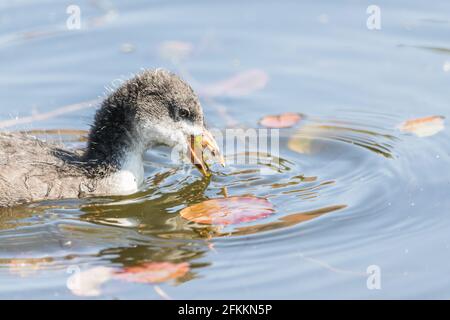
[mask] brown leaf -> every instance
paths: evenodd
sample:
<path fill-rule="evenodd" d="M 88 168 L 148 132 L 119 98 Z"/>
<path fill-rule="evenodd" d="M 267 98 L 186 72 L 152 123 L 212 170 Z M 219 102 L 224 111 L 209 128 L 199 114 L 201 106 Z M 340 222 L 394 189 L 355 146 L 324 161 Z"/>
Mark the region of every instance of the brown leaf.
<path fill-rule="evenodd" d="M 286 112 L 288 113 L 284 113 L 277 115 L 269 115 L 262 118 L 259 122 L 262 126 L 270 128 L 288 128 L 293 126 L 297 124 L 302 118 L 301 114 L 290 112 Z"/>
<path fill-rule="evenodd" d="M 430 116 L 428 117 L 408 120 L 399 125 L 399 129 L 403 132 L 412 133 L 419 137 L 426 137 L 434 135 L 441 131 L 446 127 L 444 123 L 445 117 L 441 116 Z"/>
<path fill-rule="evenodd" d="M 188 220 L 202 224 L 223 225 L 227 225 L 253 221 L 259 219 L 264 218 L 274 213 L 273 205 L 267 199 L 248 196 L 242 197 L 233 197 L 213 199 L 202 202 L 183 209 L 180 213 L 182 217 Z"/>

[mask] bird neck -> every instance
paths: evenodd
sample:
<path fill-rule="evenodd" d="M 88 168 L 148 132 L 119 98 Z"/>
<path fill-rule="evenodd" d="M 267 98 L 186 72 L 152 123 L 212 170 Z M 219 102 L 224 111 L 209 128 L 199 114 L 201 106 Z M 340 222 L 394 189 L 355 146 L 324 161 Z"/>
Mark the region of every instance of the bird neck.
<path fill-rule="evenodd" d="M 111 193 L 120 194 L 129 194 L 138 191 L 144 180 L 143 152 L 139 150 L 128 150 L 121 159 L 119 164 L 119 168 L 108 175 L 105 179 L 107 183 L 109 189 Z"/>
<path fill-rule="evenodd" d="M 120 193 L 125 193 L 130 188 L 132 193 L 143 181 L 144 170 L 143 165 L 143 155 L 146 148 L 140 139 L 134 124 L 134 116 L 131 110 L 113 100 L 106 99 L 96 114 L 94 122 L 89 133 L 87 147 L 83 157 L 83 162 L 86 166 L 93 177 L 107 179 L 112 185 L 112 189 L 125 190 Z"/>

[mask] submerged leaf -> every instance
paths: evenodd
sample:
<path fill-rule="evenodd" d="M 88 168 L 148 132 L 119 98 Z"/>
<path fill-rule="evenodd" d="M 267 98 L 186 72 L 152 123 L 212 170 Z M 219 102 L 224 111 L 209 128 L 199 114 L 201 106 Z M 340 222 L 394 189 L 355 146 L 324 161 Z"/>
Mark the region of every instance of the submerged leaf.
<path fill-rule="evenodd" d="M 249 196 L 241 197 L 237 197 L 221 198 L 208 200 L 191 206 L 184 209 L 180 212 L 181 216 L 186 219 L 195 222 L 203 224 L 223 225 L 227 225 L 253 221 L 259 219 L 264 218 L 274 213 L 273 205 L 267 199 Z"/>
<path fill-rule="evenodd" d="M 311 154 L 317 150 L 318 146 L 314 142 L 319 138 L 324 135 L 324 130 L 319 127 L 320 126 L 308 124 L 301 127 L 289 138 L 288 143 L 288 148 L 293 151 L 302 154 Z"/>
<path fill-rule="evenodd" d="M 270 128 L 288 128 L 293 126 L 297 124 L 302 118 L 302 116 L 298 113 L 288 112 L 277 115 L 269 115 L 262 118 L 259 122 L 262 126 Z"/>
<path fill-rule="evenodd" d="M 115 278 L 131 282 L 146 283 L 157 283 L 164 282 L 170 280 L 179 278 L 185 275 L 189 272 L 190 268 L 188 263 L 155 262 L 151 262 L 136 266 L 127 267 L 120 271 L 115 274 Z"/>
<path fill-rule="evenodd" d="M 254 69 L 239 73 L 232 77 L 222 81 L 206 86 L 200 90 L 200 94 L 210 97 L 225 96 L 234 97 L 238 97 L 247 95 L 253 92 L 264 88 L 267 84 L 269 80 L 269 77 L 265 71 L 258 69 Z"/>
<path fill-rule="evenodd" d="M 71 291 L 74 294 L 78 296 L 97 296 L 101 295 L 101 285 L 112 278 L 114 270 L 113 268 L 99 266 L 83 271 L 79 271 L 74 273 L 67 281 L 67 286 Z"/>
<path fill-rule="evenodd" d="M 175 61 L 179 61 L 189 56 L 192 52 L 194 48 L 193 44 L 189 42 L 177 41 L 166 41 L 161 43 L 159 47 L 159 53 L 162 58 L 169 60 Z"/>
<path fill-rule="evenodd" d="M 409 120 L 402 123 L 398 128 L 403 132 L 412 133 L 419 137 L 426 137 L 434 135 L 441 131 L 445 128 L 444 121 L 445 117 L 441 116 L 431 116 L 427 117 Z"/>

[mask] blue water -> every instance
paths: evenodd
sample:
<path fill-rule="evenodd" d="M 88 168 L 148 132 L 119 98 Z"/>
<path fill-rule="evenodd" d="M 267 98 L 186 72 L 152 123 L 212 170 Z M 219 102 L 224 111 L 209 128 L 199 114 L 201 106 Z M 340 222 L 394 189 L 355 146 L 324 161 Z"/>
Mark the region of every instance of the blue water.
<path fill-rule="evenodd" d="M 303 126 L 328 125 L 335 129 L 314 139 L 315 152 L 300 154 L 287 148 L 287 140 L 296 130 L 283 130 L 280 155 L 286 165 L 272 176 L 239 172 L 254 167 L 232 167 L 233 173 L 213 178 L 209 185 L 179 169 L 162 155 L 147 155 L 147 191 L 127 199 L 69 200 L 26 206 L 0 216 L 0 298 L 79 298 L 66 287 L 70 265 L 86 270 L 95 266 L 119 267 L 154 261 L 189 262 L 192 273 L 181 282 L 158 284 L 172 299 L 191 298 L 450 298 L 450 271 L 449 129 L 425 139 L 400 132 L 396 126 L 404 120 L 433 115 L 450 116 L 450 2 L 413 1 L 377 1 L 381 11 L 381 30 L 369 30 L 366 25 L 368 1 L 286 1 L 282 3 L 273 1 L 133 1 L 77 1 L 81 11 L 81 30 L 68 30 L 66 8 L 71 1 L 11 1 L 0 4 L 0 129 L 6 130 L 69 129 L 88 130 L 96 104 L 58 115 L 5 125 L 3 121 L 39 115 L 73 104 L 85 103 L 103 97 L 118 79 L 126 79 L 143 68 L 165 67 L 183 76 L 200 93 L 207 92 L 207 86 L 254 69 L 268 77 L 265 84 L 240 96 L 232 95 L 200 96 L 209 126 L 224 129 L 232 125 L 254 128 L 261 116 L 288 111 L 300 112 L 308 116 Z M 231 195 L 251 194 L 271 198 L 277 213 L 266 220 L 247 224 L 253 231 L 204 238 L 200 228 L 180 219 L 177 212 L 188 205 L 219 196 L 224 186 Z M 96 298 L 130 298 L 161 299 L 151 285 L 109 281 Z M 317 210 L 326 212 L 306 222 L 265 229 L 257 225 L 278 221 L 292 214 Z M 380 289 L 367 288 L 367 270 L 371 265 L 380 269 Z M 298 176 L 315 177 L 314 181 L 299 181 Z M 127 224 L 108 221 L 122 218 Z"/>

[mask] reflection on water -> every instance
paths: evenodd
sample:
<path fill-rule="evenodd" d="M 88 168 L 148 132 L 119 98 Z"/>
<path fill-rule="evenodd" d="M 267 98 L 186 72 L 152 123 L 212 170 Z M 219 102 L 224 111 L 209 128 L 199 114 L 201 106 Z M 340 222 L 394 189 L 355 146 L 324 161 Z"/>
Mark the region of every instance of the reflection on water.
<path fill-rule="evenodd" d="M 449 235 L 448 165 L 450 161 L 447 130 L 424 139 L 398 131 L 397 124 L 411 118 L 437 114 L 448 116 L 448 74 L 446 70 L 449 26 L 442 14 L 446 9 L 423 8 L 418 1 L 408 2 L 409 15 L 405 16 L 402 4 L 391 5 L 382 13 L 397 18 L 385 20 L 382 30 L 374 33 L 361 26 L 366 9 L 363 5 L 305 2 L 243 4 L 232 1 L 220 3 L 124 3 L 91 1 L 79 3 L 86 21 L 82 30 L 68 32 L 64 26 L 66 12 L 53 2 L 38 6 L 29 1 L 3 8 L 0 23 L 4 27 L 0 39 L 2 73 L 0 91 L 0 128 L 25 132 L 76 150 L 83 148 L 94 109 L 92 102 L 117 80 L 144 67 L 166 67 L 184 76 L 200 94 L 210 128 L 255 128 L 261 116 L 288 111 L 307 115 L 296 128 L 280 130 L 280 154 L 238 150 L 225 156 L 230 165 L 206 179 L 188 166 L 172 163 L 163 148 L 146 153 L 145 186 L 136 195 L 48 201 L 0 210 L 0 298 L 77 298 L 65 285 L 74 267 L 84 270 L 99 266 L 117 269 L 153 262 L 187 263 L 191 272 L 174 282 L 160 285 L 171 298 L 357 298 L 449 297 L 448 266 Z M 269 199 L 276 213 L 260 220 L 227 226 L 204 225 L 185 220 L 178 214 L 182 209 L 209 199 L 245 195 Z M 100 298 L 162 298 L 146 285 L 113 281 L 104 286 Z M 382 269 L 382 290 L 367 290 L 365 272 L 371 264 Z M 31 16 L 20 12 L 37 12 Z"/>
<path fill-rule="evenodd" d="M 245 227 L 237 227 L 236 231 L 230 232 L 232 233 L 221 234 L 222 236 L 239 235 L 246 235 L 261 232 L 282 228 L 290 227 L 303 222 L 313 219 L 322 215 L 328 213 L 346 208 L 345 204 L 344 205 L 336 206 L 318 209 L 307 212 L 292 214 L 287 215 L 280 218 L 279 221 L 272 222 Z"/>
<path fill-rule="evenodd" d="M 181 168 L 164 169 L 164 164 L 167 160 L 160 151 L 149 155 L 146 168 L 148 176 L 144 190 L 134 195 L 43 202 L 17 208 L 6 209 L 1 217 L 3 265 L 8 266 L 10 273 L 25 277 L 33 275 L 39 270 L 57 269 L 62 272 L 76 260 L 102 259 L 112 266 L 130 267 L 151 262 L 188 262 L 192 272 L 183 281 L 196 279 L 196 269 L 210 266 L 212 262 L 205 255 L 214 250 L 213 241 L 218 238 L 259 234 L 270 242 L 270 232 L 292 227 L 327 214 L 347 209 L 347 204 L 334 199 L 332 193 L 350 193 L 348 186 L 358 171 L 361 179 L 369 176 L 371 166 L 377 158 L 372 155 L 382 155 L 387 159 L 392 158 L 390 143 L 396 140 L 393 136 L 357 128 L 363 124 L 335 120 L 339 125 L 325 125 L 320 121 L 312 120 L 296 129 L 284 130 L 281 139 L 281 154 L 289 153 L 288 158 L 279 158 L 268 154 L 240 151 L 227 157 L 228 167 L 209 178 L 188 174 Z M 181 209 L 209 198 L 223 197 L 223 187 L 227 190 L 225 195 L 252 195 L 269 199 L 276 205 L 276 216 L 257 221 L 236 225 L 224 226 L 204 225 L 185 220 L 178 214 Z M 85 132 L 73 130 L 35 130 L 29 133 L 47 140 L 64 143 L 69 146 L 76 142 L 85 142 Z M 337 158 L 343 163 L 330 170 L 324 170 L 321 165 L 333 163 Z M 310 146 L 308 150 L 297 148 L 306 144 Z M 347 171 L 351 168 L 353 173 L 351 178 Z M 307 172 L 316 172 L 311 176 L 306 176 Z M 353 156 L 344 157 L 347 152 Z M 17 254 L 18 247 L 22 252 Z"/>

